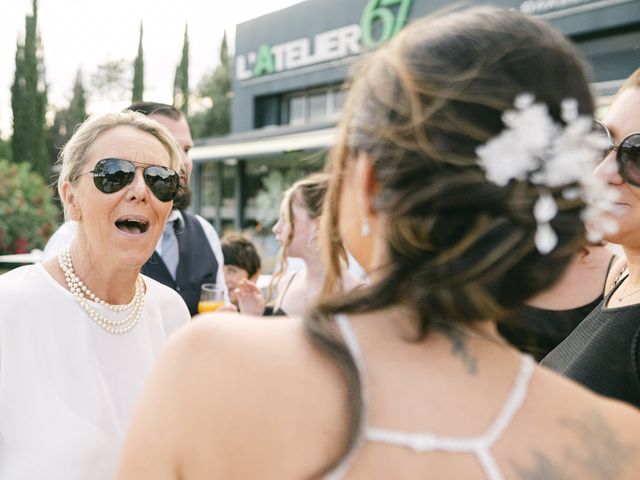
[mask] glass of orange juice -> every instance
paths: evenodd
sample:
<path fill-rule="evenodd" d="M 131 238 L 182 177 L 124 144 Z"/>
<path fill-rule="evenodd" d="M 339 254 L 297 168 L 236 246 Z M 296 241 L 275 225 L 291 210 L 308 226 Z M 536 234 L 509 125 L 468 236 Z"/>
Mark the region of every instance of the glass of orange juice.
<path fill-rule="evenodd" d="M 201 293 L 198 308 L 198 313 L 212 312 L 224 305 L 225 301 L 223 288 L 213 283 L 204 283 L 201 287 Z"/>

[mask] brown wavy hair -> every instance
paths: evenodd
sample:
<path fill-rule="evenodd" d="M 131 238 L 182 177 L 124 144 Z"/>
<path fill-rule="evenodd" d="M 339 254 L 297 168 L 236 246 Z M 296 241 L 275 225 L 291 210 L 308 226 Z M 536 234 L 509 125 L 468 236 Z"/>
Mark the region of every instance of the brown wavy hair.
<path fill-rule="evenodd" d="M 583 61 L 569 41 L 543 21 L 511 11 L 482 7 L 414 21 L 393 40 L 368 57 L 355 72 L 339 126 L 339 139 L 330 156 L 328 171 L 331 175 L 322 227 L 330 268 L 326 288 L 331 291 L 341 272 L 333 258 L 343 242 L 338 229 L 340 193 L 347 164 L 362 152 L 372 160 L 379 190 L 372 207 L 385 219 L 384 231 L 388 263 L 380 268 L 375 282 L 349 293 L 334 295 L 322 302 L 306 316 L 306 330 L 313 342 L 333 357 L 342 371 L 349 387 L 351 416 L 343 457 L 355 444 L 363 413 L 361 381 L 354 361 L 332 324 L 335 314 L 369 312 L 396 305 L 415 312 L 416 341 L 438 328 L 465 328 L 481 320 L 498 319 L 556 281 L 584 240 L 584 226 L 579 216 L 584 206 L 580 199 L 564 199 L 560 190 L 516 180 L 503 187 L 490 183 L 477 164 L 476 149 L 504 130 L 503 113 L 513 108 L 515 98 L 522 93 L 534 94 L 536 101 L 546 104 L 553 119 L 561 124 L 561 102 L 569 97 L 577 100 L 580 114 L 593 115 L 593 103 Z M 537 226 L 532 207 L 543 189 L 554 195 L 559 210 L 551 225 L 559 237 L 557 247 L 547 255 L 540 254 L 533 243 Z"/>

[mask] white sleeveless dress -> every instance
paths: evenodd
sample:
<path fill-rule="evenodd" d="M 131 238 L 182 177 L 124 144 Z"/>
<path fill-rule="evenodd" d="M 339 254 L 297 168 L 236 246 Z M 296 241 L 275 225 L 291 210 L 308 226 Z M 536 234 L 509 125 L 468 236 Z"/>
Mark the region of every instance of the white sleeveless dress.
<path fill-rule="evenodd" d="M 526 397 L 529 382 L 535 368 L 535 361 L 528 355 L 523 355 L 520 369 L 513 386 L 502 408 L 492 423 L 482 434 L 472 437 L 453 437 L 439 436 L 428 432 L 420 433 L 410 433 L 373 427 L 368 424 L 366 412 L 367 389 L 365 382 L 365 368 L 361 351 L 357 339 L 347 318 L 343 315 L 337 315 L 336 320 L 348 348 L 356 363 L 361 379 L 365 407 L 362 414 L 361 429 L 353 448 L 330 474 L 326 476 L 326 480 L 337 480 L 344 477 L 360 447 L 366 442 L 372 442 L 404 447 L 419 453 L 434 452 L 468 453 L 476 456 L 488 480 L 502 480 L 504 477 L 491 451 L 494 446 L 511 422 Z"/>

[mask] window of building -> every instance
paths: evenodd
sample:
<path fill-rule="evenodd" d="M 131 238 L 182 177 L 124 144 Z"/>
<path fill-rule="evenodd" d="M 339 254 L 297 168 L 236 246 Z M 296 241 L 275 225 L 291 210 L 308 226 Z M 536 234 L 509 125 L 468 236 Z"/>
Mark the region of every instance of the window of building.
<path fill-rule="evenodd" d="M 309 105 L 309 112 L 308 119 L 310 123 L 320 121 L 329 117 L 330 112 L 328 111 L 328 107 L 327 100 L 329 96 L 329 92 L 320 92 L 309 95 L 308 99 Z"/>
<path fill-rule="evenodd" d="M 336 120 L 338 117 L 345 101 L 346 93 L 341 86 L 336 85 L 320 88 L 318 88 L 283 96 L 283 105 L 282 109 L 284 114 L 283 123 L 293 125 L 310 124 Z"/>
<path fill-rule="evenodd" d="M 306 105 L 307 99 L 305 95 L 297 95 L 289 98 L 289 104 L 288 102 L 289 112 L 289 124 L 302 124 L 306 123 Z"/>
<path fill-rule="evenodd" d="M 341 112 L 345 102 L 347 91 L 341 88 L 333 91 L 332 106 L 332 110 L 331 114 L 337 118 Z"/>
<path fill-rule="evenodd" d="M 218 181 L 218 165 L 215 163 L 204 163 L 200 168 L 200 212 L 203 217 L 212 222 L 217 216 L 217 207 L 218 201 L 217 197 Z"/>
<path fill-rule="evenodd" d="M 281 96 L 279 95 L 269 95 L 256 98 L 254 107 L 255 109 L 254 124 L 254 128 L 261 128 L 272 125 L 279 125 L 281 122 L 281 109 L 282 103 Z"/>

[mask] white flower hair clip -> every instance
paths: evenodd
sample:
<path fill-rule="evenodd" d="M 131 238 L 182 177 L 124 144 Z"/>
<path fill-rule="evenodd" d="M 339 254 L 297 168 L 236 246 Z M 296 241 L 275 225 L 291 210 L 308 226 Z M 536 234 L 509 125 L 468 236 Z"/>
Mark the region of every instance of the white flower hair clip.
<path fill-rule="evenodd" d="M 618 227 L 616 222 L 602 215 L 613 210 L 613 205 L 618 193 L 610 188 L 605 181 L 594 175 L 593 171 L 603 152 L 608 146 L 608 140 L 593 131 L 593 118 L 579 115 L 577 102 L 574 98 L 562 101 L 562 118 L 566 123 L 565 127 L 555 123 L 549 113 L 547 105 L 535 102 L 532 94 L 521 94 L 514 100 L 515 110 L 506 111 L 503 115 L 505 129 L 498 135 L 476 149 L 479 165 L 484 170 L 489 181 L 499 186 L 506 186 L 511 180 L 528 181 L 537 185 L 553 188 L 564 187 L 561 194 L 568 199 L 581 197 L 587 205 L 581 217 L 589 226 L 589 241 L 599 241 L 604 233 L 614 233 Z M 558 207 L 551 193 L 543 191 L 535 203 L 533 212 L 537 223 L 535 242 L 537 250 L 542 254 L 549 254 L 556 246 L 559 238 L 549 223 L 557 215 Z"/>

